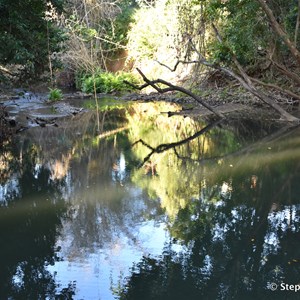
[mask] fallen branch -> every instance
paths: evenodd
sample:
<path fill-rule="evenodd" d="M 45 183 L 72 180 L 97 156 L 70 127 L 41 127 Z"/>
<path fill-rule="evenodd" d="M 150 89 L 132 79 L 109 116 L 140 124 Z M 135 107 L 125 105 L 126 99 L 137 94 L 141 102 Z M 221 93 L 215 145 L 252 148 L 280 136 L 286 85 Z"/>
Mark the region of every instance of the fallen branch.
<path fill-rule="evenodd" d="M 282 108 L 269 97 L 260 91 L 256 89 L 256 88 L 252 83 L 250 78 L 243 69 L 236 59 L 233 60 L 239 70 L 241 75 L 227 68 L 208 62 L 201 54 L 196 48 L 193 44 L 191 40 L 190 40 L 193 50 L 198 54 L 199 60 L 190 62 L 191 63 L 199 63 L 204 65 L 210 68 L 221 71 L 226 74 L 236 79 L 243 88 L 247 90 L 262 101 L 270 106 L 279 113 L 286 120 L 290 122 L 298 121 L 299 119 L 290 114 Z M 179 61 L 173 69 L 176 69 L 178 65 L 181 61 Z M 172 70 L 171 68 L 168 69 Z"/>
<path fill-rule="evenodd" d="M 275 66 L 277 70 L 281 72 L 283 74 L 290 78 L 299 85 L 300 85 L 300 77 L 295 73 L 290 71 L 282 65 L 275 61 L 271 58 L 270 59 L 271 63 Z"/>
<path fill-rule="evenodd" d="M 231 53 L 233 61 L 238 71 L 235 71 L 219 65 L 217 64 L 211 63 L 198 51 L 196 47 L 193 43 L 190 37 L 188 42 L 189 42 L 192 49 L 198 56 L 198 60 L 186 61 L 178 60 L 172 69 L 171 68 L 161 63 L 159 64 L 166 67 L 171 71 L 175 71 L 180 63 L 198 63 L 213 69 L 222 71 L 224 73 L 236 79 L 244 89 L 245 89 L 278 112 L 283 120 L 291 122 L 299 121 L 299 119 L 289 113 L 285 110 L 279 105 L 269 96 L 256 88 L 251 79 L 247 74 L 241 65 L 238 61 L 234 53 Z M 212 108 L 207 106 L 201 99 L 189 91 L 183 88 L 175 86 L 163 80 L 159 79 L 151 81 L 138 69 L 138 71 L 141 75 L 146 84 L 139 87 L 140 90 L 150 85 L 151 86 L 161 93 L 164 92 L 176 90 L 180 91 L 190 96 L 207 108 L 211 111 L 220 116 L 220 113 L 216 113 Z M 215 25 L 212 24 L 213 29 L 219 42 L 223 43 L 222 37 L 220 35 Z M 156 84 L 161 83 L 169 86 L 169 88 L 163 89 L 159 88 Z M 130 85 L 134 87 L 139 88 L 131 84 Z M 295 95 L 293 92 L 293 98 Z M 296 95 L 298 99 L 299 96 Z M 125 83 L 129 84 L 128 82 Z"/>
<path fill-rule="evenodd" d="M 251 80 L 263 86 L 269 87 L 269 88 L 277 90 L 290 96 L 296 99 L 300 100 L 300 96 L 296 94 L 289 90 L 287 90 L 276 85 L 275 84 L 267 83 L 264 82 L 255 78 L 251 77 Z"/>
<path fill-rule="evenodd" d="M 216 115 L 221 118 L 224 118 L 223 114 L 218 112 L 214 109 L 208 104 L 206 103 L 199 97 L 190 91 L 182 87 L 177 86 L 170 83 L 164 80 L 160 79 L 153 80 L 149 80 L 141 70 L 137 68 L 137 70 L 145 82 L 146 83 L 140 86 L 135 85 L 127 81 L 123 81 L 125 83 L 136 89 L 141 90 L 149 86 L 153 87 L 154 89 L 160 93 L 164 93 L 172 91 L 178 91 L 183 93 L 184 94 L 189 96 L 195 100 L 210 111 L 214 113 Z M 166 88 L 160 88 L 157 84 L 162 84 L 166 86 L 168 87 Z"/>
<path fill-rule="evenodd" d="M 270 106 L 278 112 L 280 113 L 281 117 L 290 122 L 299 121 L 299 119 L 290 114 L 281 107 L 276 103 L 267 95 L 257 89 L 256 88 L 253 84 L 250 77 L 247 74 L 237 59 L 237 58 L 234 53 L 231 53 L 232 57 L 232 59 L 238 70 L 240 74 L 240 75 L 231 70 L 230 70 L 223 68 L 222 69 L 238 80 L 245 89 L 246 89 L 262 101 Z M 212 26 L 214 30 L 218 40 L 221 43 L 223 43 L 222 39 L 215 25 L 213 23 Z"/>
<path fill-rule="evenodd" d="M 202 64 L 210 68 L 216 69 L 221 71 L 236 79 L 240 84 L 240 85 L 262 101 L 267 104 L 280 113 L 281 117 L 290 122 L 300 121 L 299 119 L 290 114 L 282 108 L 276 103 L 267 95 L 260 91 L 253 85 L 251 80 L 242 67 L 233 53 L 231 53 L 234 62 L 240 74 L 230 69 L 223 67 L 219 65 L 208 62 L 203 55 L 197 50 L 190 37 L 189 42 L 192 48 L 197 54 L 199 58 L 198 63 Z M 219 42 L 223 43 L 222 39 L 215 25 L 212 24 L 213 29 Z"/>

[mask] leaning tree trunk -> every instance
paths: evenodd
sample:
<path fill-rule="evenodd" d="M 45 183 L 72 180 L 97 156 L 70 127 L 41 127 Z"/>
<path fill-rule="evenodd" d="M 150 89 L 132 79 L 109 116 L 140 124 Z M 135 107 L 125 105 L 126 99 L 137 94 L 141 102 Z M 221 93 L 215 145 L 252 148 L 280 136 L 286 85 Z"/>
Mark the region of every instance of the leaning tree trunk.
<path fill-rule="evenodd" d="M 282 26 L 278 23 L 272 11 L 267 4 L 265 0 L 257 0 L 264 11 L 268 17 L 271 25 L 273 29 L 279 37 L 283 40 L 285 44 L 289 49 L 291 53 L 299 64 L 300 64 L 300 52 L 296 47 L 296 46 L 290 39 L 287 33 L 283 30 Z"/>
<path fill-rule="evenodd" d="M 285 110 L 279 105 L 275 102 L 267 95 L 261 91 L 258 90 L 253 84 L 250 78 L 239 62 L 235 54 L 231 52 L 233 62 L 237 68 L 237 72 L 224 67 L 218 66 L 217 67 L 208 63 L 204 58 L 202 58 L 207 64 L 209 66 L 217 68 L 228 74 L 238 80 L 241 85 L 247 90 L 257 97 L 262 101 L 267 104 L 274 109 L 280 114 L 282 118 L 290 122 L 298 121 L 299 119 L 289 113 Z M 224 43 L 215 25 L 213 23 L 212 26 L 219 42 Z"/>
<path fill-rule="evenodd" d="M 256 89 L 252 83 L 251 82 L 250 78 L 244 73 L 242 74 L 243 78 L 231 70 L 228 69 L 223 67 L 218 68 L 224 72 L 231 76 L 237 80 L 238 80 L 242 87 L 249 91 L 251 93 L 265 103 L 271 107 L 275 110 L 280 114 L 282 118 L 290 122 L 298 121 L 299 119 L 289 113 L 276 103 L 268 96 L 262 92 Z"/>

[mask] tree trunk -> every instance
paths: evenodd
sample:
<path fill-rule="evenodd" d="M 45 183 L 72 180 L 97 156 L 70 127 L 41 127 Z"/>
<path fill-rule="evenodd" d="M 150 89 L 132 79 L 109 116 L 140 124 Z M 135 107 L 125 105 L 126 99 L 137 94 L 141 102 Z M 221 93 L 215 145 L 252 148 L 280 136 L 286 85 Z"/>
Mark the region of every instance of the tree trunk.
<path fill-rule="evenodd" d="M 289 49 L 291 53 L 299 64 L 300 64 L 300 53 L 293 42 L 290 39 L 287 33 L 283 30 L 282 26 L 278 23 L 272 11 L 267 4 L 265 0 L 257 0 L 264 11 L 267 15 L 269 19 L 271 25 L 273 29 L 277 34 L 284 42 Z"/>
<path fill-rule="evenodd" d="M 299 28 L 300 22 L 300 0 L 298 0 L 298 11 L 297 16 L 295 29 L 294 40 L 294 44 L 297 45 L 297 41 Z"/>
<path fill-rule="evenodd" d="M 299 119 L 295 117 L 286 111 L 271 99 L 269 96 L 258 90 L 256 88 L 253 84 L 249 76 L 248 76 L 243 68 L 237 59 L 234 53 L 230 53 L 232 54 L 232 59 L 238 70 L 238 72 L 235 72 L 232 70 L 220 66 L 216 67 L 238 80 L 243 87 L 264 102 L 280 113 L 281 117 L 290 122 L 298 121 Z M 220 43 L 223 43 L 222 37 L 220 35 L 215 25 L 213 23 L 212 26 L 218 39 Z M 214 66 L 210 64 L 203 58 L 203 59 L 207 64 L 209 66 L 214 67 Z"/>

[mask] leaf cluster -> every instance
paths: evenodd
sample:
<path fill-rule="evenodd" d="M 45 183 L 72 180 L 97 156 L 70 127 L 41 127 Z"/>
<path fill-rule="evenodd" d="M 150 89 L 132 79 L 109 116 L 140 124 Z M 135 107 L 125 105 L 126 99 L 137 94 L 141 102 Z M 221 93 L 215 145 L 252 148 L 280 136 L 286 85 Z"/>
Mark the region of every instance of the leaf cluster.
<path fill-rule="evenodd" d="M 81 78 L 81 88 L 84 92 L 88 93 L 92 93 L 96 90 L 97 93 L 107 93 L 127 91 L 132 90 L 130 86 L 124 83 L 124 80 L 133 84 L 139 84 L 139 81 L 136 76 L 130 73 L 124 72 L 119 72 L 115 73 L 98 71 L 98 72 L 92 75 L 86 75 Z"/>
<path fill-rule="evenodd" d="M 63 97 L 62 91 L 60 89 L 56 88 L 50 88 L 49 91 L 48 99 L 52 102 L 61 100 Z"/>

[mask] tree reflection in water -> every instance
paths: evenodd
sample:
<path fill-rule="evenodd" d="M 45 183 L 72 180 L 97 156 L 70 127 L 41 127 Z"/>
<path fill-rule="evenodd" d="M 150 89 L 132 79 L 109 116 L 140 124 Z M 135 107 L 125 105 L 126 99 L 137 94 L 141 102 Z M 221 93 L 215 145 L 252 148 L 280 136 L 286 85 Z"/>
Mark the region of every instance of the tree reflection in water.
<path fill-rule="evenodd" d="M 0 299 L 72 299 L 76 289 L 76 284 L 71 282 L 65 286 L 58 285 L 54 275 L 47 268 L 60 259 L 57 255 L 56 242 L 64 220 L 69 218 L 67 197 L 70 193 L 70 186 L 68 181 L 69 167 L 73 150 L 68 142 L 72 141 L 77 134 L 76 128 L 70 124 L 72 134 L 65 128 L 55 132 L 53 128 L 46 128 L 42 131 L 38 128 L 34 128 L 21 138 L 18 143 L 6 145 L 0 154 L 0 166 L 1 170 L 0 187 L 0 240 L 1 244 L 0 261 L 0 282 Z M 80 130 L 84 130 L 89 121 L 80 123 Z M 84 116 L 89 119 L 91 115 Z M 69 140 L 65 141 L 66 136 Z"/>
<path fill-rule="evenodd" d="M 131 276 L 120 282 L 117 293 L 121 299 L 281 299 L 299 299 L 294 292 L 281 291 L 281 283 L 299 284 L 300 272 L 300 233 L 299 222 L 300 218 L 299 187 L 300 174 L 299 129 L 294 129 L 291 133 L 289 129 L 265 137 L 259 142 L 236 149 L 232 144 L 232 154 L 213 151 L 213 161 L 204 154 L 199 160 L 191 160 L 195 145 L 189 144 L 177 149 L 175 153 L 162 153 L 167 159 L 156 156 L 156 175 L 142 179 L 140 169 L 133 176 L 135 182 L 149 191 L 149 195 L 160 197 L 161 203 L 169 217 L 169 229 L 172 239 L 165 247 L 161 257 L 147 256 L 133 266 Z M 154 147 L 143 141 L 140 146 L 151 150 L 149 157 L 144 151 L 144 158 L 148 159 L 156 152 Z M 218 134 L 210 132 L 211 145 L 217 144 L 215 138 Z M 277 284 L 277 292 L 269 289 Z"/>
<path fill-rule="evenodd" d="M 240 123 L 233 120 L 205 130 L 206 122 L 175 116 L 168 118 L 158 112 L 173 109 L 170 105 L 154 104 L 135 104 L 124 113 L 100 112 L 102 133 L 95 136 L 94 115 L 87 114 L 61 128 L 38 128 L 27 132 L 20 148 L 3 152 L 0 158 L 1 178 L 0 238 L 1 244 L 0 271 L 0 299 L 76 299 L 79 282 L 69 280 L 60 287 L 57 278 L 67 273 L 55 274 L 57 265 L 65 258 L 66 265 L 99 253 L 114 257 L 113 246 L 126 247 L 145 255 L 140 261 L 136 260 L 131 270 L 131 276 L 120 279 L 119 285 L 104 287 L 113 289 L 115 296 L 124 299 L 247 299 L 292 298 L 298 296 L 281 291 L 273 292 L 267 289 L 268 284 L 284 282 L 290 284 L 299 283 L 299 211 L 300 144 L 298 128 L 279 132 L 273 125 L 257 124 L 247 120 Z M 169 238 L 161 255 L 156 256 L 143 248 L 146 243 L 139 235 L 140 224 L 149 222 L 166 223 Z M 137 167 L 151 151 L 162 144 L 161 150 L 151 154 L 151 162 L 147 161 L 141 169 Z M 146 142 L 130 147 L 139 138 Z M 82 286 L 81 293 L 90 288 Z M 168 144 L 176 150 L 168 149 Z M 70 277 L 77 275 L 71 272 Z"/>
<path fill-rule="evenodd" d="M 56 259 L 54 247 L 58 231 L 61 225 L 61 218 L 65 216 L 66 210 L 65 204 L 60 194 L 56 194 L 55 198 L 51 197 L 54 191 L 59 191 L 60 182 L 55 182 L 50 180 L 50 173 L 48 169 L 41 168 L 37 171 L 33 170 L 36 162 L 32 157 L 28 160 L 30 153 L 26 153 L 23 158 L 22 164 L 18 165 L 20 173 L 15 188 L 17 197 L 11 198 L 12 194 L 2 204 L 0 210 L 0 240 L 1 244 L 0 267 L 0 279 L 1 283 L 0 292 L 0 299 L 52 299 L 67 296 L 62 299 L 69 299 L 74 292 L 74 286 L 71 284 L 63 289 L 57 289 L 53 275 L 46 268 L 48 264 L 54 264 Z"/>
<path fill-rule="evenodd" d="M 194 238 L 187 242 L 183 242 L 183 251 L 172 251 L 173 243 L 168 244 L 161 258 L 144 257 L 141 262 L 135 265 L 131 270 L 132 274 L 128 281 L 123 283 L 123 288 L 119 294 L 121 299 L 252 299 L 256 297 L 260 299 L 283 299 L 283 294 L 290 299 L 299 299 L 293 292 L 285 292 L 281 291 L 275 292 L 268 290 L 268 284 L 275 283 L 280 287 L 280 283 L 298 284 L 299 272 L 299 227 L 298 222 L 300 205 L 287 207 L 281 212 L 268 214 L 267 220 L 260 221 L 261 216 L 255 213 L 255 208 L 239 207 L 230 210 L 224 205 L 209 207 L 196 208 L 193 213 L 200 212 L 203 216 L 203 208 L 207 212 L 214 212 L 214 217 L 210 218 L 202 217 L 197 220 L 186 210 L 181 211 L 177 222 L 172 227 L 179 226 L 181 236 L 185 230 Z M 282 225 L 290 223 L 291 228 L 282 231 Z M 290 213 L 294 214 L 294 218 L 290 218 Z"/>

